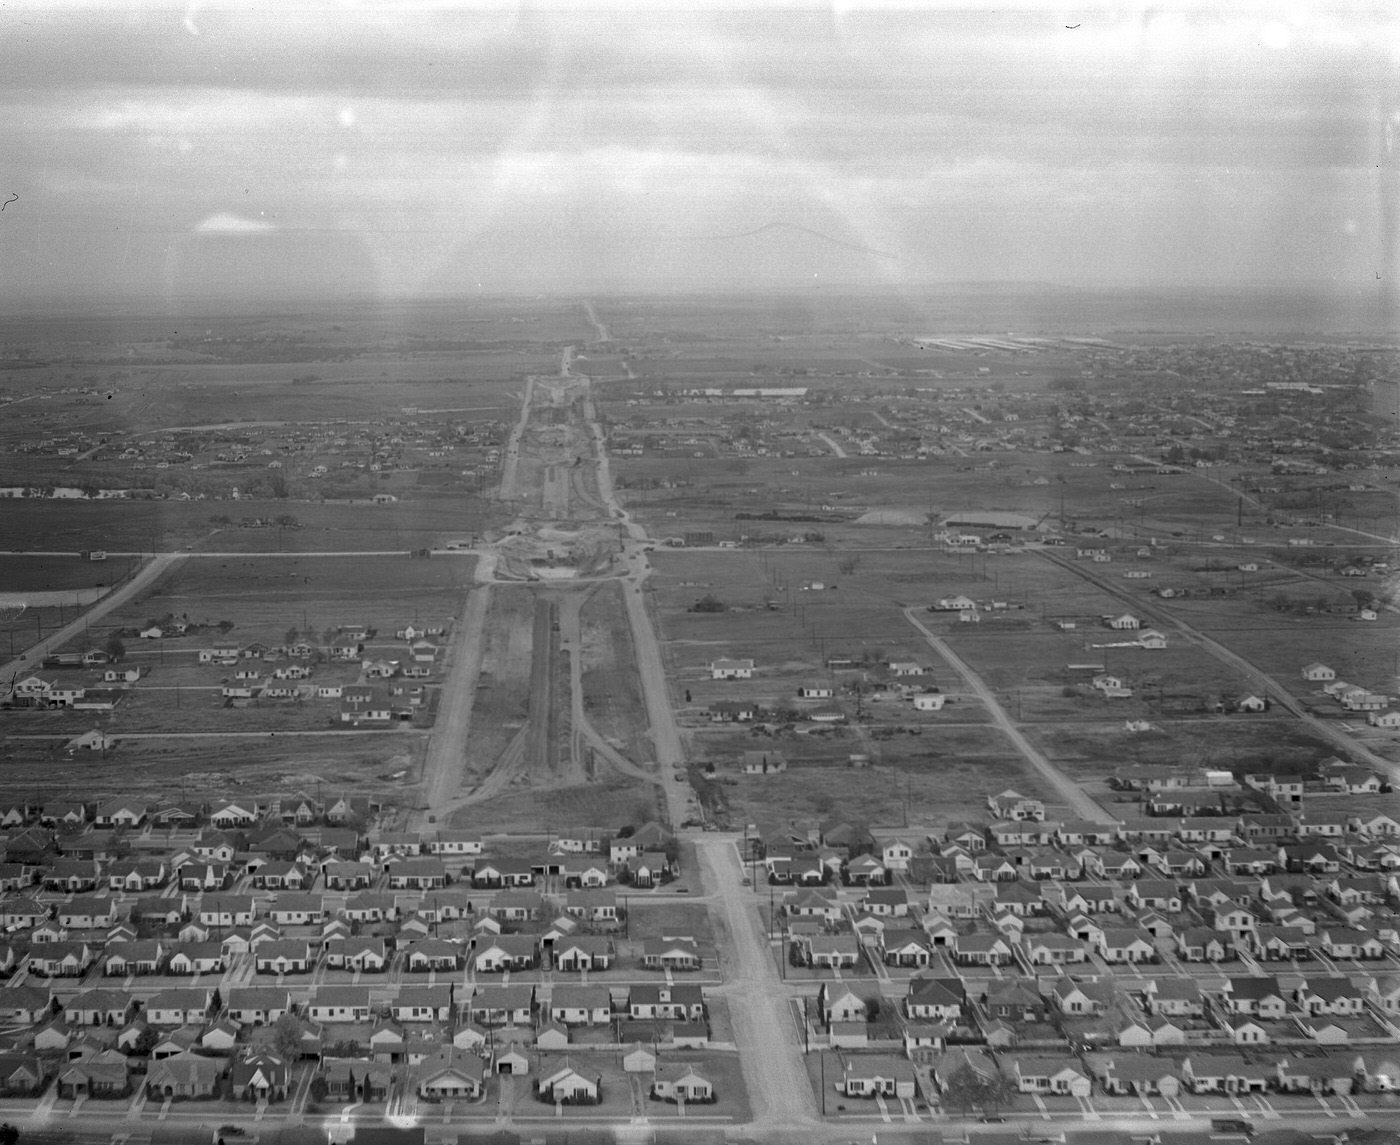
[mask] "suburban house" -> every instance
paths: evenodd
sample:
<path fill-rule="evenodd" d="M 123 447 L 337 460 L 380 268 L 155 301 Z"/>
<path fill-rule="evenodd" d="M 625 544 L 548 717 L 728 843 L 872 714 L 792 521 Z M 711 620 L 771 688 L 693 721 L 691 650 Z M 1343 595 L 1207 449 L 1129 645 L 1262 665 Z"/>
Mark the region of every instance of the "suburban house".
<path fill-rule="evenodd" d="M 709 667 L 711 680 L 727 680 L 750 679 L 754 671 L 754 661 L 750 659 L 719 659 L 710 662 Z"/>

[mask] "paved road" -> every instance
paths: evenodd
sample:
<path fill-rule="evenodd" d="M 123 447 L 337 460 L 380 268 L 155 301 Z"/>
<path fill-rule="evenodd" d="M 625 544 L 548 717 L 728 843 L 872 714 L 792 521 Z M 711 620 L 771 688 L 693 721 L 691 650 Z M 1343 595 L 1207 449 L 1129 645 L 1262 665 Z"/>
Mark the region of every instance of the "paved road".
<path fill-rule="evenodd" d="M 0 681 L 9 681 L 21 672 L 28 672 L 38 667 L 43 658 L 77 636 L 112 611 L 146 590 L 184 557 L 181 553 L 162 553 L 152 558 L 146 566 L 91 607 L 82 615 L 29 647 L 24 654 L 0 666 Z"/>
<path fill-rule="evenodd" d="M 1131 607 L 1134 613 L 1145 617 L 1165 629 L 1174 629 L 1246 678 L 1251 688 L 1266 692 L 1271 700 L 1303 723 L 1319 737 L 1328 740 L 1344 752 L 1375 767 L 1395 783 L 1400 783 L 1400 764 L 1377 754 L 1342 730 L 1312 715 L 1288 689 L 1269 674 L 1242 656 L 1169 611 L 1144 601 L 1141 596 L 1126 591 L 1108 578 L 1097 574 L 1069 559 L 1047 550 L 1039 550 L 1038 556 L 1072 573 Z"/>
<path fill-rule="evenodd" d="M 1115 818 L 1058 770 L 1024 735 L 977 673 L 950 648 L 947 642 L 924 625 L 914 606 L 904 609 L 906 619 L 921 632 L 930 645 L 962 678 L 968 687 L 982 700 L 998 727 L 1028 762 L 1079 817 L 1093 822 L 1108 823 L 1116 822 Z"/>
<path fill-rule="evenodd" d="M 724 973 L 731 1020 L 754 1116 L 745 1128 L 760 1131 L 817 1126 L 811 1085 L 801 1056 L 783 990 L 752 897 L 741 886 L 742 871 L 731 839 L 699 838 L 695 844 L 706 887 L 715 900 L 711 910 L 717 924 L 716 940 Z"/>

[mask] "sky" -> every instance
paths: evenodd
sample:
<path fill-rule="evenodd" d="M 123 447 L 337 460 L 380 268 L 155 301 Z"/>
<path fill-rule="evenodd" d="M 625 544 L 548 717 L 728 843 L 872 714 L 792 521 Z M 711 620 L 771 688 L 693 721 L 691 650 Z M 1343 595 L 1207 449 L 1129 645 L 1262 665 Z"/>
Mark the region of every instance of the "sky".
<path fill-rule="evenodd" d="M 361 293 L 386 298 L 465 293 L 821 287 L 910 288 L 933 282 L 1021 282 L 1138 289 L 1275 285 L 1362 289 L 1396 274 L 1400 20 L 1386 10 L 1281 1 L 1231 7 L 1033 6 L 1017 11 L 927 4 L 591 3 L 588 10 L 509 3 L 305 3 L 260 6 L 7 3 L 0 12 L 0 300 Z"/>

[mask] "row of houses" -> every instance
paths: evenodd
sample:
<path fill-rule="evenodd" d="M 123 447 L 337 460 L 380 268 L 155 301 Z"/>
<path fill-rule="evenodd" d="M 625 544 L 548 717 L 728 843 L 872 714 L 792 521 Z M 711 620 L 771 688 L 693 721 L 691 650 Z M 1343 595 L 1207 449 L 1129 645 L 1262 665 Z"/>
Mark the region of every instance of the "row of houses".
<path fill-rule="evenodd" d="M 32 1027 L 34 1047 L 42 1051 L 67 1050 L 74 1039 L 93 1028 L 127 1031 L 156 1030 L 196 1028 L 201 1049 L 229 1049 L 239 1028 L 271 1026 L 290 1013 L 321 1025 L 362 1024 L 381 1019 L 400 1024 L 454 1024 L 488 1029 L 497 1027 L 608 1026 L 616 1019 L 704 1024 L 708 1006 L 702 987 L 691 983 L 635 983 L 618 988 L 577 983 L 554 983 L 547 998 L 539 996 L 534 985 L 388 984 L 381 986 L 321 984 L 297 991 L 278 985 L 231 986 L 225 990 L 211 985 L 168 987 L 149 992 L 122 987 L 87 988 L 65 998 L 37 982 L 20 985 L 0 986 L 0 1013 L 7 1023 Z M 222 1022 L 220 1031 L 204 1036 Z"/>
<path fill-rule="evenodd" d="M 266 803 L 256 800 L 224 800 L 210 804 L 174 801 L 152 805 L 123 795 L 93 802 L 77 800 L 56 800 L 34 803 L 18 800 L 0 804 L 0 829 L 8 830 L 29 825 L 72 830 L 91 824 L 101 827 L 197 828 L 206 825 L 218 830 L 233 830 L 257 827 L 307 826 L 320 822 L 335 825 L 371 819 L 382 810 L 380 802 L 369 797 L 343 796 L 323 801 L 303 794 Z M 12 850 L 8 836 L 4 839 L 7 850 Z"/>
<path fill-rule="evenodd" d="M 957 1048 L 940 1055 L 931 1070 L 937 1088 L 946 1090 L 955 1074 L 967 1068 L 979 1079 L 1008 1078 L 1019 1093 L 1046 1096 L 1085 1097 L 1096 1091 L 1107 1095 L 1174 1098 L 1183 1094 L 1242 1096 L 1267 1092 L 1346 1095 L 1355 1092 L 1393 1092 L 1400 1084 L 1400 1056 L 1384 1050 L 1300 1056 L 1285 1053 L 1245 1055 L 1237 1052 L 1190 1052 L 1180 1057 L 1150 1056 L 1107 1052 L 1082 1055 L 1013 1055 L 1001 1061 L 977 1049 Z"/>

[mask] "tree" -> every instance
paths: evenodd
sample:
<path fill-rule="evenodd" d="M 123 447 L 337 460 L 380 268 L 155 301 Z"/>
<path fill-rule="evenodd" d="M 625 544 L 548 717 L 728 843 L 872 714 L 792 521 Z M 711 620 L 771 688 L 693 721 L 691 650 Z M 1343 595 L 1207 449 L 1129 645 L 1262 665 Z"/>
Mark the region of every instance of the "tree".
<path fill-rule="evenodd" d="M 294 1014 L 284 1014 L 275 1024 L 273 1031 L 274 1036 L 273 1043 L 275 1051 L 285 1062 L 296 1062 L 301 1058 L 303 1041 L 304 1028 L 300 1020 Z"/>
<path fill-rule="evenodd" d="M 221 633 L 226 634 L 235 627 L 234 623 L 228 620 L 225 619 L 218 621 L 216 626 Z"/>
<path fill-rule="evenodd" d="M 126 646 L 119 636 L 115 634 L 109 636 L 104 645 L 104 649 L 110 658 L 114 661 L 120 660 L 125 656 L 126 650 Z"/>
<path fill-rule="evenodd" d="M 860 566 L 861 560 L 861 554 L 855 553 L 844 558 L 838 565 L 840 572 L 845 576 L 850 576 L 854 574 Z"/>
<path fill-rule="evenodd" d="M 284 635 L 284 642 L 288 645 L 292 645 L 297 643 L 299 638 L 300 633 L 296 626 L 291 626 Z"/>
<path fill-rule="evenodd" d="M 978 1110 L 985 1114 L 990 1114 L 1007 1106 L 1013 1098 L 1015 1087 L 1011 1079 L 998 1071 L 989 1076 L 980 1075 L 969 1063 L 964 1063 L 952 1072 L 945 1081 L 943 1097 L 945 1106 L 962 1113 Z"/>
<path fill-rule="evenodd" d="M 1375 594 L 1371 591 L 1363 588 L 1353 589 L 1351 595 L 1358 609 L 1370 608 L 1374 604 L 1375 598 Z"/>
<path fill-rule="evenodd" d="M 148 1027 L 142 1031 L 133 1044 L 130 1052 L 131 1056 L 149 1057 L 161 1038 L 156 1028 Z"/>
<path fill-rule="evenodd" d="M 942 1092 L 944 1106 L 951 1110 L 965 1115 L 977 1107 L 978 1095 L 982 1083 L 976 1072 L 967 1064 L 963 1064 L 950 1073 L 943 1081 Z"/>
<path fill-rule="evenodd" d="M 696 601 L 690 611 L 704 613 L 720 613 L 727 610 L 727 605 L 712 594 L 708 594 Z"/>
<path fill-rule="evenodd" d="M 995 1114 L 1011 1105 L 1017 1091 L 1016 1085 L 1011 1077 L 999 1072 L 984 1082 L 981 1103 L 981 1108 L 984 1114 Z"/>

